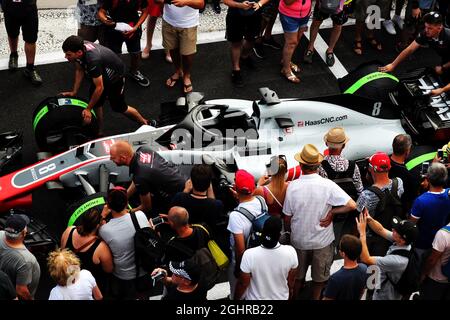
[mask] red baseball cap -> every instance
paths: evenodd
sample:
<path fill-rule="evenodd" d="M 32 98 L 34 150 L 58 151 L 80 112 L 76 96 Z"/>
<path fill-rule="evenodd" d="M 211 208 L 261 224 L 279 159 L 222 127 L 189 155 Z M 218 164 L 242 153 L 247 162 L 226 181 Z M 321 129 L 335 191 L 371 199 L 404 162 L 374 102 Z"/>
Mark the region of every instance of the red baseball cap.
<path fill-rule="evenodd" d="M 252 175 L 245 170 L 241 169 L 237 171 L 235 175 L 235 179 L 236 191 L 240 193 L 249 194 L 253 193 L 255 189 L 255 181 L 253 175 Z"/>
<path fill-rule="evenodd" d="M 389 157 L 386 153 L 382 152 L 377 152 L 369 158 L 369 163 L 374 170 L 374 171 L 379 172 L 386 172 L 390 170 L 391 166 L 390 158 Z"/>

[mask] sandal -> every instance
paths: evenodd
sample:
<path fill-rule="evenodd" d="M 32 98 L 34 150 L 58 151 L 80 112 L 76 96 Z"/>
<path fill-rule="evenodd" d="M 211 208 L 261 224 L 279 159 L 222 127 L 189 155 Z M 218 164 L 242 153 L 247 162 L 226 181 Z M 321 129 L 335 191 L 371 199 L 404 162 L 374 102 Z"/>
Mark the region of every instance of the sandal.
<path fill-rule="evenodd" d="M 286 79 L 290 82 L 295 83 L 299 83 L 300 81 L 300 79 L 291 71 L 288 73 L 284 73 L 286 72 L 281 71 L 281 73 L 285 79 Z"/>
<path fill-rule="evenodd" d="M 291 70 L 295 73 L 300 73 L 301 71 L 300 67 L 294 63 L 292 61 L 290 64 Z"/>
<path fill-rule="evenodd" d="M 374 38 L 369 38 L 367 39 L 374 50 L 378 51 L 382 51 L 382 46 L 380 42 L 379 42 L 373 37 Z"/>
<path fill-rule="evenodd" d="M 192 83 L 188 83 L 190 84 L 184 84 L 183 87 L 184 87 L 183 90 L 185 94 L 189 93 L 193 91 Z"/>
<path fill-rule="evenodd" d="M 354 41 L 353 50 L 356 55 L 362 55 L 363 53 L 362 40 L 356 40 Z"/>
<path fill-rule="evenodd" d="M 290 62 L 290 65 L 292 72 L 296 73 L 300 73 L 301 72 L 301 68 L 296 64 L 292 62 Z M 281 61 L 280 64 L 281 67 L 283 67 L 283 61 Z"/>
<path fill-rule="evenodd" d="M 170 77 L 170 78 L 166 80 L 166 86 L 169 88 L 173 88 L 180 79 L 183 76 L 179 75 L 178 74 L 178 78 L 174 78 L 174 76 L 175 74 Z"/>

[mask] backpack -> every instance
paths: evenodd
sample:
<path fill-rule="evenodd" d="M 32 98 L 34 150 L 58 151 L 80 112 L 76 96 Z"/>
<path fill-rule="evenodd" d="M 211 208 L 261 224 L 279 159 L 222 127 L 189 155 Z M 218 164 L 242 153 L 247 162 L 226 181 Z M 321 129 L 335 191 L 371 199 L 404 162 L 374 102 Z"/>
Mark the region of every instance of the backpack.
<path fill-rule="evenodd" d="M 201 271 L 201 277 L 200 275 L 199 285 L 200 285 L 208 290 L 212 289 L 217 282 L 220 275 L 220 270 L 217 264 L 208 248 L 204 247 L 196 251 L 192 257 L 187 260 L 193 261 L 193 262 L 200 267 Z"/>
<path fill-rule="evenodd" d="M 441 270 L 443 275 L 450 279 L 450 257 L 446 263 L 447 264 L 442 265 Z M 450 233 L 450 226 L 445 226 L 441 229 L 444 230 Z"/>
<path fill-rule="evenodd" d="M 368 189 L 376 194 L 379 199 L 373 218 L 383 225 L 383 227 L 389 230 L 393 229 L 392 228 L 392 219 L 394 216 L 403 217 L 403 209 L 402 204 L 399 198 L 397 193 L 398 189 L 398 179 L 393 177 L 392 182 L 392 186 L 391 190 L 386 189 L 382 191 L 378 188 L 374 186 L 370 186 Z"/>
<path fill-rule="evenodd" d="M 408 258 L 408 263 L 406 268 L 402 274 L 399 280 L 395 283 L 391 280 L 388 273 L 386 273 L 386 278 L 393 286 L 396 291 L 402 295 L 404 299 L 409 297 L 413 292 L 419 291 L 419 283 L 421 271 L 420 258 L 412 247 L 410 251 L 403 249 L 395 250 L 390 253 L 390 255 L 396 255 Z"/>
<path fill-rule="evenodd" d="M 320 11 L 324 13 L 332 14 L 336 14 L 340 6 L 340 4 L 341 0 L 320 0 Z"/>
<path fill-rule="evenodd" d="M 220 275 L 220 269 L 218 266 L 209 249 L 206 247 L 201 248 L 195 251 L 188 247 L 182 244 L 175 242 L 170 241 L 176 238 L 172 237 L 167 244 L 170 245 L 178 250 L 184 252 L 191 257 L 186 260 L 190 260 L 200 267 L 201 271 L 201 277 L 200 275 L 199 285 L 209 290 L 216 284 L 218 279 Z"/>
<path fill-rule="evenodd" d="M 238 212 L 245 216 L 252 224 L 251 230 L 246 243 L 246 248 L 252 248 L 261 245 L 262 240 L 261 237 L 261 233 L 265 222 L 270 216 L 268 213 L 268 208 L 266 203 L 264 199 L 260 196 L 255 196 L 259 201 L 261 205 L 261 213 L 255 217 L 248 209 L 242 208 L 233 210 Z"/>
<path fill-rule="evenodd" d="M 358 197 L 358 193 L 353 181 L 353 177 L 355 169 L 356 163 L 353 161 L 349 161 L 349 164 L 347 170 L 342 172 L 337 172 L 332 168 L 330 164 L 327 160 L 323 160 L 321 164 L 323 169 L 327 174 L 328 179 L 333 181 L 342 189 L 355 201 Z"/>
<path fill-rule="evenodd" d="M 138 222 L 135 212 L 130 213 L 130 214 L 134 227 L 136 231 L 134 237 L 135 258 L 136 268 L 137 277 L 139 277 L 139 270 L 141 266 L 146 272 L 152 272 L 157 266 L 161 264 L 161 260 L 163 256 L 165 251 L 165 247 L 163 242 L 155 230 L 149 227 L 141 228 Z"/>

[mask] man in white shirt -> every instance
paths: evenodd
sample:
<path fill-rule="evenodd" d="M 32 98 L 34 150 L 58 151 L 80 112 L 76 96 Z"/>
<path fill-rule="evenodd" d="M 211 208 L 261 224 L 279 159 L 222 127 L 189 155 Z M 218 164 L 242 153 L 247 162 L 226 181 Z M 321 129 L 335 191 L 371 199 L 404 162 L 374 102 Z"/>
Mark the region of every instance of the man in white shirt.
<path fill-rule="evenodd" d="M 313 299 L 319 300 L 321 292 L 330 274 L 330 269 L 335 252 L 334 247 L 333 217 L 337 214 L 346 213 L 356 209 L 356 204 L 335 182 L 321 177 L 317 173 L 323 157 L 314 145 L 308 143 L 301 151 L 295 155 L 295 159 L 301 164 L 302 175 L 299 179 L 290 183 L 287 190 L 283 210 L 285 217 L 285 227 L 287 231 L 291 231 L 291 243 L 297 251 L 299 266 L 294 288 L 294 298 L 304 284 L 307 268 L 311 265 L 313 285 Z"/>
<path fill-rule="evenodd" d="M 422 272 L 420 292 L 420 296 L 422 300 L 450 300 L 450 278 L 443 273 L 443 266 L 444 266 L 450 263 L 450 225 L 449 223 L 437 232 L 432 245 L 432 251 L 425 263 L 425 265 Z"/>
<path fill-rule="evenodd" d="M 282 223 L 280 218 L 272 216 L 264 224 L 262 232 L 262 244 L 258 247 L 247 249 L 243 255 L 240 267 L 241 271 L 235 293 L 235 299 L 239 300 L 245 295 L 245 300 L 285 300 L 292 298 L 294 282 L 298 264 L 298 259 L 295 249 L 289 245 L 280 245 L 279 240 L 282 227 Z"/>
<path fill-rule="evenodd" d="M 235 186 L 233 191 L 234 195 L 238 200 L 239 204 L 230 214 L 227 228 L 230 233 L 230 243 L 232 254 L 232 258 L 228 270 L 228 279 L 230 283 L 230 298 L 234 297 L 234 290 L 236 286 L 236 282 L 239 277 L 240 271 L 240 265 L 242 256 L 246 248 L 246 244 L 252 228 L 252 222 L 242 213 L 236 210 L 246 209 L 248 212 L 256 217 L 262 213 L 263 209 L 262 207 L 264 199 L 260 197 L 258 198 L 252 195 L 255 189 L 255 181 L 253 176 L 245 170 L 238 170 L 235 175 Z"/>
<path fill-rule="evenodd" d="M 178 81 L 182 78 L 183 84 L 183 92 L 186 94 L 193 91 L 191 79 L 191 70 L 193 62 L 193 57 L 196 52 L 197 34 L 197 27 L 199 23 L 199 10 L 205 6 L 204 0 L 155 0 L 156 3 L 164 3 L 162 27 L 163 45 L 166 50 L 170 50 L 170 55 L 173 61 L 176 71 L 166 82 L 166 86 L 170 88 L 174 87 Z"/>

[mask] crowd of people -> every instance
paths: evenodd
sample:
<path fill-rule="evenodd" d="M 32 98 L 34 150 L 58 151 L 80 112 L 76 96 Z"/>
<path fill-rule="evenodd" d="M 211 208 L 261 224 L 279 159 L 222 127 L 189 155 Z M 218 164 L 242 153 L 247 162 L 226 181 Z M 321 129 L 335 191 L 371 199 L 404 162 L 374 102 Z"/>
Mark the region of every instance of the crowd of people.
<path fill-rule="evenodd" d="M 328 151 L 324 157 L 314 145 L 306 144 L 295 156 L 302 173 L 299 179 L 286 183 L 287 159 L 281 155 L 273 157 L 268 172 L 256 183 L 254 177 L 245 170 L 237 170 L 229 196 L 236 204 L 228 214 L 225 204 L 215 197 L 210 165 L 194 165 L 187 182 L 179 170 L 150 148 L 142 147 L 135 151 L 129 143 L 119 140 L 110 149 L 111 159 L 117 166 L 129 166 L 132 182 L 127 189 L 117 186 L 109 191 L 103 211 L 92 210 L 82 216 L 77 226 L 68 228 L 61 236 L 60 248 L 49 254 L 47 269 L 55 284 L 48 297 L 59 300 L 148 298 L 155 286 L 154 280 L 158 274 L 164 286 L 163 299 L 206 300 L 208 287 L 201 282 L 202 266 L 191 260 L 195 252 L 206 247 L 211 239 L 215 239 L 230 258 L 227 273 L 230 286 L 230 299 L 263 300 L 297 299 L 305 287 L 307 270 L 311 267 L 312 299 L 359 300 L 365 292 L 365 298 L 374 300 L 410 298 L 396 287 L 414 255 L 421 271 L 419 293 L 421 299 L 448 300 L 450 296 L 449 278 L 444 268 L 450 258 L 450 193 L 448 181 L 450 143 L 442 147 L 442 157 L 437 156 L 420 178 L 415 176 L 404 167 L 413 146 L 410 136 L 402 134 L 393 140 L 393 154 L 376 153 L 368 159 L 367 173 L 343 156 L 343 150 L 350 140 L 342 127 L 329 129 L 324 138 Z M 165 61 L 173 63 L 174 72 L 165 83 L 170 89 L 180 82 L 186 95 L 193 90 L 191 72 L 196 49 L 199 12 L 205 5 L 204 0 L 141 1 L 135 0 L 79 1 L 78 3 L 80 24 L 78 35 L 67 38 L 62 47 L 67 59 L 76 64 L 74 87 L 65 96 L 75 96 L 85 75 L 91 80 L 90 101 L 82 116 L 86 124 L 96 116 L 102 129 L 103 103 L 108 99 L 113 109 L 142 124 L 157 125 L 125 102 L 124 91 L 126 74 L 145 88 L 150 80 L 138 70 L 142 59 L 149 58 L 156 18 L 161 15 Z M 390 34 L 395 33 L 394 23 L 402 30 L 398 43 L 399 57 L 379 70 L 390 73 L 408 56 L 420 47 L 432 47 L 443 59 L 435 70 L 448 84 L 450 65 L 450 30 L 444 26 L 448 15 L 447 1 L 438 1 L 440 13 L 433 11 L 435 1 L 408 1 L 404 23 L 400 16 L 403 1 L 397 0 L 395 16 L 390 17 L 391 0 L 353 0 L 352 10 L 343 0 L 328 9 L 321 0 L 315 2 L 310 41 L 304 57 L 304 63 L 313 63 L 315 39 L 322 21 L 331 16 L 333 28 L 326 53 L 326 64 L 334 65 L 334 49 L 349 13 L 356 17 L 355 54 L 363 54 L 362 35 L 366 31 L 369 44 L 377 50 L 383 50 L 382 45 L 365 23 L 369 5 L 378 4 L 382 9 L 383 25 Z M 240 66 L 255 68 L 254 54 L 260 58 L 265 55 L 264 46 L 281 50 L 281 75 L 290 82 L 299 83 L 301 68 L 291 59 L 308 25 L 313 5 L 311 0 L 275 0 L 245 1 L 223 0 L 228 9 L 226 20 L 226 38 L 231 44 L 231 81 L 238 87 L 244 85 Z M 0 231 L 0 299 L 34 299 L 42 271 L 37 261 L 24 244 L 29 217 L 14 213 L 7 219 L 4 231 Z M 34 85 L 43 83 L 34 65 L 38 26 L 36 0 L 2 0 L 10 48 L 9 70 L 17 69 L 17 47 L 19 31 L 22 27 L 27 63 L 24 73 Z M 139 228 L 155 228 L 165 246 L 164 256 L 150 273 L 136 264 L 134 236 Z M 254 219 L 265 212 L 270 215 L 261 231 L 259 246 L 250 247 L 248 240 L 252 232 Z M 284 45 L 277 44 L 270 33 L 278 14 L 284 31 Z M 142 27 L 149 13 L 147 46 L 141 51 Z M 124 42 L 130 55 L 130 67 L 126 67 L 119 56 Z M 338 253 L 345 265 L 337 272 L 330 275 L 331 266 Z M 380 273 L 375 287 L 368 283 L 373 266 Z M 437 95 L 450 90 L 448 85 L 431 93 Z M 153 220 L 159 215 L 164 222 L 155 227 Z M 128 201 L 136 194 L 137 205 L 131 206 Z M 219 237 L 225 232 L 225 240 Z"/>
<path fill-rule="evenodd" d="M 311 290 L 309 298 L 316 300 L 357 300 L 362 299 L 385 300 L 409 299 L 414 292 L 423 300 L 448 300 L 450 296 L 448 267 L 450 258 L 450 193 L 449 174 L 450 142 L 442 147 L 426 170 L 417 177 L 404 166 L 413 146 L 410 135 L 400 133 L 393 141 L 393 155 L 377 152 L 367 159 L 367 168 L 359 166 L 344 157 L 342 151 L 351 140 L 340 126 L 326 132 L 324 140 L 328 148 L 325 157 L 313 144 L 307 144 L 294 156 L 301 169 L 300 178 L 286 183 L 287 163 L 285 156 L 273 156 L 267 166 L 267 173 L 256 182 L 250 173 L 241 169 L 236 171 L 234 183 L 224 194 L 235 203 L 228 213 L 224 201 L 217 199 L 212 183 L 213 171 L 210 165 L 202 164 L 193 165 L 188 180 L 171 164 L 149 147 L 141 147 L 134 151 L 128 142 L 118 141 L 111 148 L 111 161 L 120 166 L 129 166 L 132 180 L 128 188 L 117 186 L 108 191 L 103 211 L 91 209 L 81 216 L 76 226 L 68 227 L 61 236 L 60 247 L 49 254 L 47 268 L 56 285 L 49 294 L 50 300 L 145 299 L 154 294 L 157 280 L 163 284 L 163 300 L 206 300 L 211 284 L 202 281 L 207 270 L 194 256 L 201 250 L 209 247 L 209 242 L 214 239 L 230 259 L 226 272 L 230 286 L 230 299 L 261 300 L 283 300 L 304 298 L 307 269 L 311 268 Z M 24 244 L 29 219 L 26 215 L 14 213 L 7 218 L 4 231 L 0 231 L 0 276 L 5 279 L 0 287 L 0 299 L 34 299 L 41 274 L 40 265 Z M 147 270 L 139 263 L 135 235 L 142 228 L 152 229 L 159 236 L 153 239 L 165 244 L 160 259 L 155 259 L 153 270 Z M 397 284 L 412 262 L 420 272 L 410 286 L 416 289 L 406 293 Z M 267 215 L 256 244 L 249 240 L 255 233 L 254 220 Z M 342 268 L 331 275 L 331 264 L 340 257 L 344 258 Z"/>
<path fill-rule="evenodd" d="M 310 0 L 273 0 L 245 1 L 223 0 L 227 8 L 225 37 L 230 42 L 231 66 L 231 80 L 235 86 L 241 87 L 245 84 L 240 67 L 253 69 L 257 67 L 253 57 L 262 58 L 268 53 L 263 49 L 268 47 L 281 51 L 280 63 L 282 76 L 292 83 L 300 83 L 301 68 L 298 63 L 292 61 L 293 55 L 312 17 L 309 43 L 303 58 L 303 63 L 313 63 L 315 41 L 321 24 L 327 18 L 332 18 L 333 26 L 325 56 L 327 66 L 333 66 L 335 62 L 334 49 L 349 16 L 355 18 L 356 24 L 353 50 L 356 55 L 364 54 L 363 37 L 365 33 L 369 45 L 379 52 L 383 51 L 383 44 L 376 36 L 374 31 L 382 26 L 391 35 L 399 34 L 396 38 L 396 49 L 401 53 L 398 59 L 383 68 L 384 72 L 391 72 L 398 64 L 419 47 L 431 47 L 436 49 L 443 59 L 436 69 L 437 74 L 447 73 L 450 68 L 448 59 L 450 31 L 443 27 L 448 27 L 450 18 L 448 2 L 444 0 L 336 0 L 332 1 Z M 204 0 L 191 0 L 187 1 L 139 0 L 126 1 L 118 0 L 81 0 L 77 2 L 78 35 L 86 42 L 97 42 L 120 55 L 124 42 L 131 60 L 126 74 L 140 85 L 146 87 L 150 85 L 149 77 L 140 72 L 141 59 L 149 59 L 152 46 L 153 35 L 158 17 L 162 17 L 162 35 L 166 61 L 173 64 L 175 71 L 166 81 L 167 88 L 173 88 L 180 81 L 185 95 L 193 90 L 191 72 L 197 47 L 197 28 L 200 22 L 199 13 L 203 11 L 206 4 Z M 36 0 L 3 0 L 2 4 L 10 49 L 9 70 L 18 69 L 18 36 L 22 27 L 27 64 L 24 73 L 34 85 L 40 85 L 42 80 L 34 66 L 38 28 L 38 15 Z M 272 35 L 272 29 L 278 15 L 284 32 L 284 44 L 277 43 Z M 147 41 L 145 47 L 141 49 L 142 27 L 147 19 Z M 221 13 L 220 2 L 213 0 L 214 12 Z M 378 15 L 373 15 L 373 5 L 379 9 Z M 393 4 L 395 8 L 394 16 L 390 17 Z M 406 2 L 405 15 L 402 14 Z M 444 88 L 438 94 L 448 90 Z M 449 82 L 446 76 L 445 84 Z"/>

